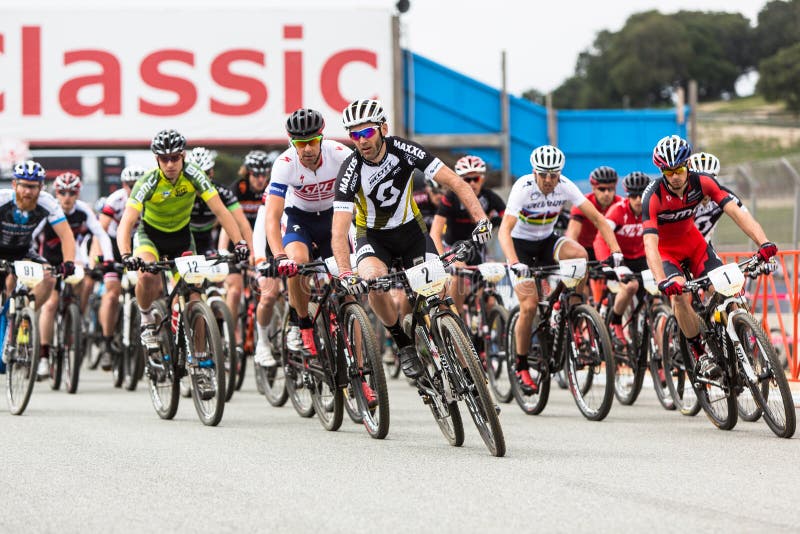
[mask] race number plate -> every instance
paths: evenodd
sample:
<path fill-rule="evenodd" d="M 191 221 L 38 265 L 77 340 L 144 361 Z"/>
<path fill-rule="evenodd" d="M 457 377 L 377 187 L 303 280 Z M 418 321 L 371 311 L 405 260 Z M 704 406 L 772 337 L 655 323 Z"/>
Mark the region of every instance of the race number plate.
<path fill-rule="evenodd" d="M 223 281 L 228 273 L 228 263 L 216 263 L 207 259 L 201 255 L 195 255 L 193 256 L 183 256 L 175 259 L 175 265 L 178 272 L 184 279 L 187 283 L 194 284 L 200 283 L 204 280 L 208 280 L 212 282 L 219 282 Z"/>
<path fill-rule="evenodd" d="M 478 269 L 482 277 L 489 283 L 496 283 L 503 279 L 506 275 L 506 269 L 505 264 L 496 262 L 478 264 Z"/>
<path fill-rule="evenodd" d="M 44 277 L 44 270 L 42 264 L 25 260 L 24 260 L 14 262 L 15 273 L 19 282 L 30 288 L 39 283 Z"/>
<path fill-rule="evenodd" d="M 619 279 L 621 279 L 625 276 L 633 274 L 632 272 L 628 267 L 624 266 L 620 266 L 613 269 Z M 613 293 L 618 293 L 621 287 L 620 282 L 616 280 L 607 280 L 607 286 L 609 290 Z"/>
<path fill-rule="evenodd" d="M 709 278 L 715 290 L 725 296 L 730 297 L 738 294 L 743 288 L 745 281 L 744 275 L 737 264 L 733 263 L 729 263 L 715 269 L 708 273 Z"/>
<path fill-rule="evenodd" d="M 655 296 L 660 294 L 660 291 L 654 277 L 652 271 L 648 269 L 641 272 L 644 287 L 647 292 Z"/>
<path fill-rule="evenodd" d="M 566 287 L 571 288 L 577 286 L 584 277 L 586 273 L 587 261 L 583 258 L 579 258 L 575 259 L 559 260 L 559 273 L 563 282 Z"/>
<path fill-rule="evenodd" d="M 445 270 L 440 258 L 434 258 L 426 261 L 420 264 L 406 270 L 406 274 L 411 289 L 422 296 L 430 296 L 439 293 L 444 288 L 448 281 L 450 276 Z"/>

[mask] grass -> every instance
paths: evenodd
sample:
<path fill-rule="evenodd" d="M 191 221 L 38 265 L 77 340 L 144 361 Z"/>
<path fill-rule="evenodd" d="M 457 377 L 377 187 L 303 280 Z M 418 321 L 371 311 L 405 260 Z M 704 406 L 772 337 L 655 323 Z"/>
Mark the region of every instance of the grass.
<path fill-rule="evenodd" d="M 735 135 L 727 138 L 721 137 L 716 138 L 712 137 L 701 145 L 702 149 L 717 155 L 725 167 L 736 164 L 758 160 L 778 158 L 791 154 L 800 153 L 800 132 L 797 141 L 788 144 L 777 137 L 754 137 L 746 138 L 740 135 Z"/>
<path fill-rule="evenodd" d="M 794 205 L 770 206 L 764 206 L 757 204 L 755 217 L 763 228 L 768 238 L 777 244 L 781 250 L 786 250 L 792 248 L 792 230 Z M 714 242 L 717 249 L 721 251 L 741 251 L 754 250 L 755 246 L 752 242 L 735 224 L 729 217 L 723 215 L 716 228 Z M 748 199 L 742 199 L 746 206 L 749 202 Z"/>

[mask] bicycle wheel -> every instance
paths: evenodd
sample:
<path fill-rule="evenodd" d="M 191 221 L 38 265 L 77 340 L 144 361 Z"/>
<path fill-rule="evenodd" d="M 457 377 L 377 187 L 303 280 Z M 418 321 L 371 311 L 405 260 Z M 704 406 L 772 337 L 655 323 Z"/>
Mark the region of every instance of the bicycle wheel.
<path fill-rule="evenodd" d="M 49 368 L 49 381 L 51 390 L 60 390 L 63 374 L 64 354 L 61 336 L 66 334 L 62 334 L 65 321 L 64 316 L 56 317 L 55 330 L 53 333 L 53 344 L 49 346 L 48 358 Z"/>
<path fill-rule="evenodd" d="M 507 370 L 508 360 L 506 329 L 508 321 L 508 310 L 497 304 L 489 313 L 487 317 L 487 324 L 489 332 L 489 337 L 486 349 L 487 373 L 493 393 L 498 402 L 508 403 L 512 400 L 513 396 Z"/>
<path fill-rule="evenodd" d="M 282 341 L 282 347 L 283 361 L 287 394 L 295 410 L 302 418 L 311 418 L 315 413 L 314 403 L 312 401 L 309 389 L 307 388 L 303 378 L 304 368 L 301 355 L 294 353 L 290 353 L 286 345 L 287 334 L 289 327 L 289 314 L 287 313 L 284 319 Z"/>
<path fill-rule="evenodd" d="M 282 310 L 280 312 L 276 303 L 270 323 L 270 330 L 275 333 L 269 341 L 277 365 L 273 367 L 264 367 L 253 363 L 257 379 L 260 383 L 265 397 L 270 405 L 277 407 L 283 406 L 288 398 L 285 370 L 283 364 L 284 359 L 283 342 L 284 329 L 282 327 L 285 318 L 288 319 L 288 313 Z"/>
<path fill-rule="evenodd" d="M 743 373 L 753 398 L 763 411 L 764 420 L 772 431 L 779 437 L 788 438 L 793 436 L 796 428 L 796 415 L 792 395 L 780 361 L 764 331 L 750 314 L 740 313 L 733 316 L 733 326 L 742 344 L 743 351 L 750 359 L 754 374 Z"/>
<path fill-rule="evenodd" d="M 676 406 L 668 387 L 664 366 L 663 353 L 664 330 L 668 319 L 672 313 L 669 307 L 663 304 L 655 307 L 651 313 L 651 318 L 645 335 L 643 339 L 647 352 L 647 358 L 654 389 L 659 402 L 665 410 L 675 410 Z"/>
<path fill-rule="evenodd" d="M 351 376 L 348 391 L 355 400 L 356 413 L 372 438 L 383 439 L 388 434 L 390 419 L 388 389 L 376 337 L 366 313 L 358 303 L 347 303 L 342 311 L 342 338 L 352 359 L 357 361 L 359 354 L 363 360 L 359 373 Z M 376 397 L 371 408 L 362 388 L 363 381 L 367 383 Z M 355 419 L 352 414 L 350 419 Z"/>
<path fill-rule="evenodd" d="M 149 382 L 149 392 L 154 409 L 160 418 L 168 420 L 174 418 L 177 411 L 179 399 L 179 379 L 176 367 L 177 355 L 174 351 L 168 326 L 164 325 L 160 330 L 161 350 L 153 357 L 146 355 L 146 372 Z M 159 324 L 167 314 L 167 306 L 161 299 L 153 303 L 153 314 L 155 318 L 155 324 Z"/>
<path fill-rule="evenodd" d="M 536 339 L 531 342 L 531 349 L 528 355 L 528 363 L 530 375 L 538 387 L 536 392 L 529 394 L 522 390 L 522 386 L 516 374 L 516 356 L 517 352 L 515 331 L 520 309 L 516 306 L 509 315 L 506 333 L 508 351 L 507 370 L 513 396 L 524 413 L 531 415 L 538 415 L 543 411 L 548 402 L 551 382 L 551 377 L 548 367 L 549 356 L 552 346 L 548 346 L 547 342 L 543 343 Z"/>
<path fill-rule="evenodd" d="M 442 357 L 448 358 L 451 376 L 453 376 L 458 391 L 461 395 L 486 446 L 493 456 L 500 457 L 505 455 L 505 443 L 504 436 L 494 402 L 488 390 L 486 374 L 475 350 L 458 321 L 452 315 L 440 315 L 436 323 L 444 351 Z M 463 367 L 465 362 L 467 367 Z"/>
<path fill-rule="evenodd" d="M 316 360 L 323 371 L 325 377 L 313 372 L 309 372 L 311 398 L 318 418 L 323 427 L 329 431 L 335 431 L 339 429 L 343 420 L 343 396 L 342 389 L 331 384 L 333 379 L 337 355 L 335 340 L 330 337 L 324 315 L 328 313 L 326 308 L 317 316 L 317 305 L 310 303 L 309 308 L 309 317 L 316 317 L 314 324 L 315 341 L 318 353 Z"/>
<path fill-rule="evenodd" d="M 248 356 L 254 355 L 250 352 L 245 350 L 243 346 L 241 346 L 237 354 L 235 380 L 235 388 L 237 391 L 241 389 L 246 375 Z M 248 321 L 251 320 L 255 323 L 255 317 L 249 320 L 247 312 L 248 308 L 246 301 L 240 307 L 239 320 L 239 324 L 241 331 L 242 340 L 245 345 L 249 345 L 245 339 L 247 337 L 248 327 Z"/>
<path fill-rule="evenodd" d="M 647 350 L 642 346 L 643 334 L 638 332 L 636 326 L 645 323 L 641 315 L 646 313 L 646 309 L 642 306 L 636 316 L 631 315 L 632 306 L 622 315 L 622 326 L 625 337 L 625 347 L 615 347 L 612 342 L 612 348 L 614 356 L 614 395 L 622 405 L 632 405 L 636 400 L 641 392 L 646 366 L 641 365 L 642 350 Z M 610 312 L 607 318 L 607 328 L 611 331 Z"/>
<path fill-rule="evenodd" d="M 31 308 L 25 307 L 17 312 L 17 317 L 13 324 L 9 323 L 4 351 L 8 351 L 6 368 L 7 398 L 10 413 L 14 415 L 21 415 L 28 405 L 37 375 L 36 368 L 39 361 L 39 338 L 37 316 Z M 16 346 L 10 342 L 12 335 L 15 336 Z"/>
<path fill-rule="evenodd" d="M 77 391 L 79 380 L 83 353 L 81 345 L 81 326 L 80 311 L 78 305 L 74 302 L 69 305 L 65 311 L 62 324 L 63 332 L 63 359 L 65 383 L 66 390 L 69 394 L 73 394 Z"/>
<path fill-rule="evenodd" d="M 670 312 L 665 321 L 663 332 L 662 352 L 664 373 L 666 384 L 672 398 L 674 406 L 685 416 L 694 416 L 698 414 L 701 408 L 699 401 L 694 389 L 691 385 L 691 380 L 688 374 L 686 363 L 689 359 L 688 353 L 684 353 L 682 346 L 680 330 L 675 316 Z"/>
<path fill-rule="evenodd" d="M 212 298 L 208 303 L 214 316 L 221 339 L 224 362 L 225 380 L 226 386 L 234 383 L 234 379 L 236 375 L 237 363 L 237 347 L 235 335 L 235 323 L 232 315 L 226 303 L 220 298 Z M 236 388 L 232 387 L 226 387 L 225 402 L 230 401 Z"/>
<path fill-rule="evenodd" d="M 83 325 L 82 329 L 84 334 L 83 352 L 84 350 L 83 358 L 87 363 L 87 367 L 92 370 L 96 369 L 99 365 L 101 353 L 100 352 L 101 327 L 99 323 L 99 309 L 101 298 L 97 293 L 92 293 L 87 304 L 86 312 L 83 318 Z"/>
<path fill-rule="evenodd" d="M 370 309 L 366 308 L 366 312 L 373 326 L 373 330 L 376 334 L 377 342 L 381 355 L 381 360 L 384 367 L 385 375 L 393 379 L 397 379 L 400 376 L 401 370 L 397 348 L 393 340 L 380 320 Z M 407 331 L 408 337 L 413 337 L 411 333 Z"/>
<path fill-rule="evenodd" d="M 207 426 L 216 426 L 222 420 L 226 396 L 226 359 L 219 330 L 217 326 L 217 318 L 211 308 L 204 301 L 191 301 L 187 305 L 186 315 L 187 339 L 191 345 L 187 348 L 192 360 L 187 359 L 187 364 L 191 362 L 189 368 L 192 386 L 191 392 L 197 414 L 202 423 Z"/>
<path fill-rule="evenodd" d="M 681 334 L 681 344 L 685 359 L 693 364 L 686 368 L 692 381 L 692 385 L 701 405 L 709 420 L 720 430 L 730 430 L 735 427 L 738 420 L 738 411 L 736 401 L 736 394 L 730 386 L 722 387 L 712 384 L 696 382 L 694 362 L 691 358 L 687 341 L 685 337 Z M 724 353 L 721 346 L 713 339 L 706 336 L 706 342 L 707 350 L 712 354 L 718 362 L 722 362 Z M 731 383 L 727 368 L 723 368 L 724 375 L 718 381 L 725 386 Z"/>
<path fill-rule="evenodd" d="M 130 307 L 129 346 L 125 347 L 120 343 L 120 350 L 123 360 L 124 378 L 123 385 L 126 390 L 131 391 L 136 390 L 145 363 L 144 349 L 140 341 L 141 331 L 141 319 L 139 310 L 134 301 L 128 303 Z"/>
<path fill-rule="evenodd" d="M 588 419 L 594 421 L 603 420 L 608 414 L 612 405 L 614 394 L 614 359 L 609 334 L 597 311 L 589 305 L 582 304 L 573 308 L 568 324 L 572 343 L 565 344 L 567 355 L 565 368 L 571 392 L 580 411 Z M 586 391 L 580 386 L 590 384 Z"/>

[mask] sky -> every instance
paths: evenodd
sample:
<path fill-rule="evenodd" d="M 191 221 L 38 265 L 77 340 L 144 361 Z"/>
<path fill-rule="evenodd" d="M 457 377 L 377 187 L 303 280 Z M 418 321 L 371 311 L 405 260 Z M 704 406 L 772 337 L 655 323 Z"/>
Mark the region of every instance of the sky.
<path fill-rule="evenodd" d="M 573 73 L 578 54 L 591 46 L 597 33 L 602 30 L 619 31 L 631 14 L 656 9 L 666 14 L 682 10 L 703 11 L 724 11 L 741 13 L 755 25 L 758 13 L 768 0 L 671 0 L 667 1 L 635 0 L 557 0 L 548 2 L 516 0 L 410 0 L 410 10 L 401 16 L 401 42 L 405 48 L 495 87 L 501 86 L 501 52 L 506 49 L 509 93 L 518 95 L 531 87 L 546 93 L 555 89 Z M 395 6 L 395 0 L 368 0 L 372 5 Z"/>

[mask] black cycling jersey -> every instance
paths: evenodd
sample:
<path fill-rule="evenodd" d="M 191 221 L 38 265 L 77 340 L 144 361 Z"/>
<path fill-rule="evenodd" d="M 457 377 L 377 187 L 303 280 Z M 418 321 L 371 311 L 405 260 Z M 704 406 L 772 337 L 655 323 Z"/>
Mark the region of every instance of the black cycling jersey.
<path fill-rule="evenodd" d="M 23 256 L 31 247 L 33 234 L 36 229 L 44 220 L 52 224 L 57 224 L 66 220 L 65 215 L 54 197 L 45 191 L 40 192 L 35 208 L 30 211 L 19 210 L 16 205 L 16 193 L 10 189 L 2 189 L 0 193 L 0 258 L 7 259 L 18 256 L 22 250 Z"/>
<path fill-rule="evenodd" d="M 217 224 L 217 218 L 205 202 L 201 198 L 197 197 L 192 208 L 190 223 L 190 228 L 192 232 L 204 232 L 209 231 Z M 230 210 L 234 209 L 238 206 L 239 201 L 235 194 L 228 188 L 217 183 L 213 182 L 224 205 Z"/>
<path fill-rule="evenodd" d="M 90 225 L 97 231 L 99 223 L 89 207 L 85 202 L 78 201 L 71 213 L 66 214 L 66 219 L 75 238 L 75 245 L 77 249 L 86 237 L 92 233 L 92 229 Z M 61 247 L 61 239 L 55 232 L 50 224 L 45 224 L 41 232 L 39 252 L 51 265 L 60 265 L 63 261 L 63 257 Z"/>
<path fill-rule="evenodd" d="M 470 240 L 475 224 L 467 210 L 453 191 L 449 191 L 442 198 L 436 214 L 443 217 L 447 220 L 446 229 L 442 240 L 451 245 L 460 240 Z M 499 195 L 486 188 L 482 188 L 477 197 L 483 209 L 495 227 L 499 226 L 505 210 L 505 203 Z"/>
<path fill-rule="evenodd" d="M 264 204 L 264 196 L 267 190 L 259 192 L 253 191 L 250 187 L 248 179 L 245 178 L 238 181 L 232 188 L 232 190 L 242 208 L 247 219 L 252 227 L 254 227 L 259 207 Z"/>
<path fill-rule="evenodd" d="M 386 150 L 381 162 L 373 163 L 365 160 L 358 151 L 354 151 L 342 164 L 336 182 L 334 210 L 350 212 L 356 207 L 355 222 L 357 236 L 364 235 L 365 229 L 386 230 L 397 228 L 415 220 L 423 233 L 428 232 L 419 209 L 413 198 L 413 171 L 418 168 L 430 180 L 444 164 L 421 146 L 411 141 L 397 137 L 389 136 L 384 139 Z"/>

